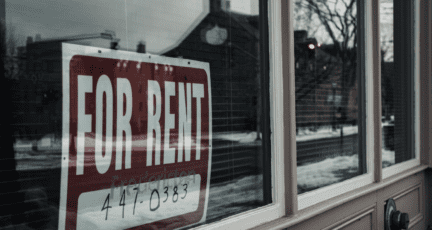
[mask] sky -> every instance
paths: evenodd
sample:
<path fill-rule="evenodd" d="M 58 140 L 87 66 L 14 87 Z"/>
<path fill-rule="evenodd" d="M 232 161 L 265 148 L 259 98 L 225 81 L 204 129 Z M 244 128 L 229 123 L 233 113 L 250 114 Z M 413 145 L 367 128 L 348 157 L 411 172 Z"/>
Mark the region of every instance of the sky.
<path fill-rule="evenodd" d="M 231 10 L 234 12 L 245 14 L 258 15 L 259 13 L 259 0 L 230 0 L 231 2 L 230 7 L 231 5 Z M 223 0 L 225 1 L 227 0 Z"/>
<path fill-rule="evenodd" d="M 145 41 L 147 53 L 162 53 L 175 47 L 202 21 L 209 12 L 209 0 L 169 0 L 163 1 L 141 0 L 121 0 L 117 1 L 95 0 L 90 1 L 84 0 L 6 0 L 6 19 L 7 25 L 13 24 L 21 40 L 21 46 L 25 43 L 27 36 L 35 37 L 36 34 L 40 34 L 42 39 L 54 38 L 84 34 L 100 33 L 106 30 L 112 30 L 120 40 L 120 49 L 135 51 L 139 41 Z M 232 11 L 244 14 L 258 14 L 258 0 L 231 0 L 231 7 Z M 107 41 L 105 46 L 110 46 Z"/>
<path fill-rule="evenodd" d="M 393 22 L 393 2 L 391 1 L 385 0 L 381 0 L 380 3 L 380 33 L 381 47 L 386 51 L 384 55 L 384 61 L 388 62 L 392 62 L 394 60 L 393 55 L 394 50 L 393 35 L 393 31 L 394 27 Z"/>
<path fill-rule="evenodd" d="M 315 37 L 318 43 L 327 44 L 332 44 L 333 42 L 326 29 L 320 20 L 317 14 L 314 12 L 309 20 L 308 17 L 305 17 L 310 10 L 304 6 L 309 5 L 303 0 L 295 0 L 295 5 L 301 2 L 302 6 L 300 7 L 296 7 L 294 14 L 295 19 L 293 24 L 294 26 L 294 30 L 308 30 L 308 37 Z M 344 0 L 340 1 L 326 1 L 326 6 L 318 4 L 320 10 L 322 8 L 321 12 L 328 13 L 329 11 L 334 14 L 337 14 L 341 16 L 344 16 L 347 7 L 342 3 L 344 2 L 348 4 L 352 0 Z M 342 37 L 340 37 L 340 30 L 335 27 L 333 23 L 329 23 L 335 36 L 337 37 L 339 41 L 342 41 Z M 342 27 L 337 19 L 332 20 L 340 27 Z M 352 14 L 356 15 L 356 5 L 353 8 L 354 13 Z M 353 40 L 352 38 L 350 43 L 349 41 L 349 45 L 352 46 Z"/>
<path fill-rule="evenodd" d="M 320 21 L 316 14 L 312 15 L 311 20 L 312 21 L 304 20 L 307 11 L 304 7 L 303 9 L 297 9 L 294 13 L 296 18 L 293 24 L 295 30 L 308 30 L 308 37 L 315 37 L 319 43 L 329 44 L 333 43 L 326 29 Z M 380 18 L 381 40 L 389 41 L 393 40 L 393 0 L 379 0 L 380 8 Z M 334 4 L 335 1 L 331 1 L 327 1 L 329 8 L 333 11 L 335 8 L 339 15 L 344 15 L 346 7 L 341 3 L 343 2 L 338 0 L 339 4 Z M 391 57 L 393 53 L 393 43 L 387 43 L 384 45 L 389 46 L 388 52 L 385 57 L 384 56 L 385 61 L 392 61 Z M 341 33 L 338 33 L 339 30 L 333 27 L 332 31 L 333 31 L 337 37 Z M 304 3 L 304 0 L 296 0 L 296 2 L 300 2 Z M 343 0 L 345 2 L 351 2 L 348 0 Z"/>

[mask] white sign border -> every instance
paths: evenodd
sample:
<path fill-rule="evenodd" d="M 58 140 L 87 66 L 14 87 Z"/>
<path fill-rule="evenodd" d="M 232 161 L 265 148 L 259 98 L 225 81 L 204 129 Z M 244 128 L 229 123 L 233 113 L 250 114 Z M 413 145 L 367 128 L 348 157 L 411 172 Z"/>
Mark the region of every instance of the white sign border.
<path fill-rule="evenodd" d="M 61 175 L 60 203 L 59 210 L 59 220 L 58 229 L 65 229 L 66 223 L 67 187 L 68 183 L 69 149 L 70 138 L 69 134 L 70 108 L 70 77 L 69 75 L 70 71 L 69 67 L 72 56 L 79 55 L 103 58 L 118 59 L 128 61 L 134 61 L 184 67 L 188 67 L 200 69 L 204 69 L 207 75 L 208 88 L 209 106 L 209 152 L 207 182 L 204 207 L 204 212 L 203 216 L 199 222 L 191 224 L 190 226 L 205 222 L 207 212 L 209 197 L 210 180 L 211 176 L 212 152 L 212 109 L 211 86 L 210 67 L 209 63 L 187 59 L 166 57 L 144 53 L 138 53 L 126 51 L 121 51 L 95 47 L 72 44 L 62 43 L 62 85 L 63 89 L 62 100 L 62 152 Z M 189 227 L 187 226 L 183 226 L 182 228 Z"/>

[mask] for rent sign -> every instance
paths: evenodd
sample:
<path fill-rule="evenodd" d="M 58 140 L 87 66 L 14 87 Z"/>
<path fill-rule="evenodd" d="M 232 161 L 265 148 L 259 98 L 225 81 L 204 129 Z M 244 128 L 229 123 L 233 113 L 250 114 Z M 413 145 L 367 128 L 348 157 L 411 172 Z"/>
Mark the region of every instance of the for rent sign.
<path fill-rule="evenodd" d="M 67 44 L 63 44 L 63 137 L 61 195 L 59 225 L 60 229 L 171 229 L 197 223 L 205 220 L 208 199 L 211 159 L 211 98 L 209 64 L 195 61 Z"/>

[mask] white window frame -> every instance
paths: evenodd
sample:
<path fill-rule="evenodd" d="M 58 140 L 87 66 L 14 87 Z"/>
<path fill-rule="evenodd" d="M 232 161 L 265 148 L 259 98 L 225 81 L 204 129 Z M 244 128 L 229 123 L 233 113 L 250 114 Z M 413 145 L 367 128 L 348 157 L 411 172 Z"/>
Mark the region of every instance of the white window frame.
<path fill-rule="evenodd" d="M 269 0 L 269 11 L 270 73 L 270 113 L 272 134 L 271 138 L 272 142 L 272 193 L 273 203 L 256 209 L 234 215 L 214 223 L 199 226 L 192 229 L 246 229 L 253 228 L 266 223 L 273 222 L 278 219 L 281 221 L 279 226 L 285 225 L 289 226 L 297 220 L 296 215 L 299 210 L 310 208 L 317 204 L 346 193 L 372 184 L 382 183 L 383 179 L 391 177 L 420 165 L 420 94 L 420 84 L 419 27 L 420 15 L 419 0 L 415 0 L 415 19 L 414 50 L 415 54 L 414 83 L 415 91 L 414 95 L 415 106 L 414 110 L 415 116 L 415 158 L 383 169 L 381 152 L 379 141 L 375 140 L 376 133 L 374 129 L 382 124 L 375 118 L 374 108 L 377 104 L 374 98 L 374 59 L 377 55 L 373 49 L 373 42 L 377 41 L 373 36 L 380 31 L 373 31 L 373 6 L 378 0 L 365 0 L 363 4 L 365 14 L 364 19 L 365 30 L 364 34 L 365 44 L 365 66 L 363 70 L 365 74 L 366 132 L 366 149 L 367 173 L 353 178 L 296 196 L 297 200 L 293 201 L 287 200 L 294 196 L 289 195 L 289 186 L 286 179 L 292 171 L 284 167 L 291 167 L 297 170 L 295 165 L 283 165 L 296 155 L 285 141 L 284 138 L 290 130 L 283 129 L 289 126 L 282 122 L 293 122 L 293 120 L 284 119 L 284 107 L 291 98 L 284 101 L 283 81 L 293 76 L 284 76 L 282 58 L 287 51 L 282 50 L 282 33 L 280 29 L 282 25 L 288 25 L 292 27 L 288 31 L 292 34 L 293 12 L 293 1 L 288 0 L 289 22 L 282 22 L 281 7 L 281 0 Z M 295 70 L 294 54 L 290 52 L 289 65 L 290 72 Z M 290 97 L 296 97 L 293 93 L 289 92 Z M 290 135 L 289 140 L 294 139 L 295 144 L 295 139 Z"/>
<path fill-rule="evenodd" d="M 272 156 L 271 160 L 272 186 L 272 203 L 259 208 L 240 213 L 223 219 L 217 222 L 201 225 L 191 229 L 197 230 L 206 229 L 228 229 L 239 230 L 252 228 L 257 226 L 277 219 L 285 216 L 285 193 L 284 176 L 285 172 L 284 165 L 284 158 L 287 154 L 284 150 L 284 129 L 283 125 L 284 119 L 283 108 L 284 104 L 283 99 L 283 85 L 282 60 L 282 39 L 282 33 L 280 29 L 282 27 L 281 14 L 281 9 L 282 5 L 280 0 L 270 0 L 268 4 L 269 34 L 269 55 L 270 71 L 269 75 L 270 95 L 270 99 L 271 141 L 271 151 Z"/>
<path fill-rule="evenodd" d="M 373 159 L 377 156 L 374 154 L 383 154 L 374 150 L 374 131 L 375 126 L 381 124 L 374 124 L 374 120 L 373 116 L 366 116 L 366 143 L 367 173 L 363 175 L 335 184 L 334 184 L 305 193 L 298 196 L 298 209 L 301 210 L 356 189 L 372 183 L 377 179 L 374 179 L 376 165 Z M 414 77 L 414 141 L 415 158 L 411 160 L 393 165 L 386 168 L 382 169 L 382 178 L 379 180 L 385 179 L 420 165 L 420 87 L 420 42 L 419 38 L 420 30 L 420 4 L 419 0 L 414 0 L 414 20 L 415 26 L 414 30 L 413 43 L 415 56 L 413 73 Z M 373 65 L 372 58 L 373 54 L 372 45 L 373 41 L 372 24 L 371 9 L 372 0 L 366 0 L 365 3 L 365 40 L 365 62 L 366 68 L 364 69 L 366 78 L 366 114 L 373 114 L 373 106 L 375 103 L 373 96 Z M 381 163 L 378 167 L 382 167 Z"/>
<path fill-rule="evenodd" d="M 366 116 L 366 151 L 367 173 L 347 180 L 304 193 L 298 196 L 298 210 L 305 209 L 319 203 L 370 184 L 374 183 L 374 158 L 375 154 L 374 150 L 375 148 L 374 135 L 374 126 L 379 124 L 374 124 L 374 116 Z M 365 14 L 363 18 L 365 27 L 364 38 L 365 58 L 364 63 L 365 61 L 364 69 L 359 70 L 365 72 L 365 92 L 366 114 L 373 114 L 374 109 L 373 86 L 374 83 L 373 78 L 373 45 L 372 10 L 372 0 L 365 0 L 363 4 Z M 360 78 L 363 75 L 359 74 Z M 360 42 L 361 39 L 357 40 Z"/>
<path fill-rule="evenodd" d="M 412 73 L 414 76 L 414 135 L 415 141 L 414 146 L 415 154 L 415 158 L 407 161 L 395 164 L 391 166 L 387 167 L 382 170 L 382 175 L 383 179 L 385 179 L 400 173 L 409 169 L 420 165 L 420 101 L 420 0 L 414 0 L 414 34 L 413 38 L 414 58 L 414 67 Z"/>

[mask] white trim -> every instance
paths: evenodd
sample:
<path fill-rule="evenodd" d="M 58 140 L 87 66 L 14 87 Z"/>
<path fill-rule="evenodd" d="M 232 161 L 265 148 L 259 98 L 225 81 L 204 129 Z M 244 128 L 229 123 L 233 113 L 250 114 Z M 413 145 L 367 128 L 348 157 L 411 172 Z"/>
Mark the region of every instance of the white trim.
<path fill-rule="evenodd" d="M 298 196 L 298 210 L 301 210 L 329 199 L 369 184 L 373 183 L 374 179 L 374 120 L 373 116 L 366 116 L 366 151 L 367 173 L 347 180 L 339 183 L 334 184 L 305 193 Z M 365 38 L 365 69 L 360 71 L 365 71 L 365 85 L 366 97 L 365 101 L 366 105 L 366 114 L 373 114 L 374 99 L 373 96 L 373 50 L 372 43 L 373 45 L 372 11 L 372 0 L 367 0 L 364 2 L 365 12 Z"/>
<path fill-rule="evenodd" d="M 382 171 L 382 178 L 385 179 L 392 176 L 400 173 L 416 166 L 420 165 L 420 159 L 418 158 L 414 159 L 412 159 L 401 163 L 395 164 L 386 168 L 385 167 Z"/>
<path fill-rule="evenodd" d="M 415 149 L 415 159 L 419 160 L 420 156 L 420 97 L 420 40 L 420 4 L 419 0 L 415 0 L 414 5 L 414 50 L 415 57 L 414 58 L 414 98 L 414 112 L 415 114 L 414 119 L 415 133 L 414 131 L 415 139 L 414 147 Z M 420 160 L 419 163 L 420 165 Z"/>
<path fill-rule="evenodd" d="M 202 225 L 195 228 L 190 228 L 193 230 L 217 230 L 221 229 L 228 230 L 232 229 L 233 230 L 244 230 L 249 229 L 268 222 L 272 221 L 281 217 L 279 211 L 281 204 L 272 204 L 263 207 L 234 215 L 224 219 L 218 222 Z"/>
<path fill-rule="evenodd" d="M 362 33 L 365 35 L 364 41 L 365 53 L 365 69 L 359 71 L 365 71 L 365 102 L 366 124 L 366 152 L 367 170 L 367 174 L 370 174 L 373 182 L 373 176 L 375 172 L 374 161 L 375 163 L 375 151 L 374 153 L 375 145 L 375 128 L 374 130 L 375 125 L 379 125 L 374 123 L 374 94 L 374 74 L 373 70 L 374 65 L 373 56 L 374 55 L 373 46 L 374 40 L 372 24 L 372 0 L 366 0 L 364 3 L 365 21 L 364 23 L 366 32 Z"/>
<path fill-rule="evenodd" d="M 272 193 L 273 203 L 256 209 L 234 215 L 217 222 L 199 226 L 192 229 L 229 229 L 238 230 L 251 228 L 279 218 L 285 215 L 284 198 L 285 200 L 284 187 L 284 139 L 283 118 L 283 85 L 282 62 L 282 52 L 281 48 L 282 44 L 281 23 L 281 0 L 271 0 L 269 3 L 269 39 L 270 45 L 269 49 L 270 55 L 270 112 L 272 135 L 271 134 L 272 152 Z"/>
<path fill-rule="evenodd" d="M 269 3 L 269 42 L 270 44 L 269 49 L 270 77 L 269 81 L 270 103 L 271 136 L 272 172 L 272 198 L 274 203 L 280 204 L 278 217 L 285 215 L 285 203 L 284 168 L 285 167 L 284 162 L 285 153 L 284 149 L 284 126 L 282 125 L 284 121 L 284 116 L 283 109 L 284 105 L 283 98 L 283 85 L 282 50 L 282 35 L 281 31 L 282 25 L 281 5 L 282 5 L 280 0 L 271 0 Z M 290 0 L 290 8 L 294 6 Z"/>
<path fill-rule="evenodd" d="M 69 124 L 70 116 L 69 118 L 70 110 L 69 112 L 70 94 L 70 85 L 69 78 L 64 76 L 69 76 L 69 64 L 72 57 L 71 53 L 62 52 L 62 66 L 63 72 L 62 83 L 63 91 L 62 96 L 63 100 L 62 119 L 62 144 L 61 179 L 60 194 L 64 194 L 67 195 L 68 180 L 69 158 L 68 156 L 69 152 L 69 145 L 70 141 L 69 130 Z M 65 229 L 66 219 L 66 207 L 67 199 L 60 199 L 59 212 L 59 222 L 58 229 Z M 64 44 L 62 44 L 62 51 L 64 50 Z"/>
<path fill-rule="evenodd" d="M 343 194 L 362 187 L 373 183 L 373 173 L 369 173 L 359 176 L 355 177 L 339 183 L 334 184 L 321 188 L 308 192 L 302 194 L 298 196 L 298 210 L 302 210 L 311 206 L 327 200 Z"/>
<path fill-rule="evenodd" d="M 412 39 L 413 39 L 412 43 L 414 51 L 413 69 L 414 81 L 414 99 L 412 100 L 414 103 L 414 139 L 415 143 L 414 144 L 415 158 L 404 162 L 398 163 L 383 169 L 382 176 L 383 179 L 387 178 L 394 175 L 402 172 L 413 167 L 420 165 L 420 43 L 420 4 L 419 0 L 414 0 L 414 33 Z"/>

